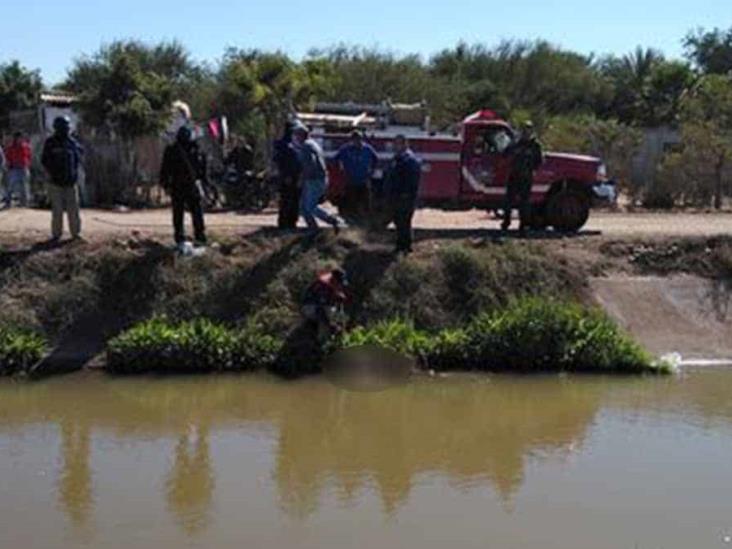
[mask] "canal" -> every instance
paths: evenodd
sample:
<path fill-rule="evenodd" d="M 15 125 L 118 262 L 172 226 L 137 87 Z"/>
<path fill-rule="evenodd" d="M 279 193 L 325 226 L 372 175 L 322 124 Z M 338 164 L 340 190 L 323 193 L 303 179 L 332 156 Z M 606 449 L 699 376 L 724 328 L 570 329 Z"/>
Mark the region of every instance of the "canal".
<path fill-rule="evenodd" d="M 88 373 L 34 383 L 0 382 L 0 548 L 257 548 L 451 548 L 638 549 L 732 548 L 732 369 L 688 369 L 672 378 L 460 376 L 441 379 L 424 378 L 378 393 L 346 392 L 319 378 L 287 383 L 266 377 L 143 378 L 123 379 Z"/>

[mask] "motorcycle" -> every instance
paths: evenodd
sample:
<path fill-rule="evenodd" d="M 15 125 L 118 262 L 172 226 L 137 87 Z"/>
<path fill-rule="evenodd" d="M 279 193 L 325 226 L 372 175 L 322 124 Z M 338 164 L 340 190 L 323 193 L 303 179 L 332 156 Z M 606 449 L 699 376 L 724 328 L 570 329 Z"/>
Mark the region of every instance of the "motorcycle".
<path fill-rule="evenodd" d="M 232 165 L 226 167 L 224 171 L 215 177 L 213 183 L 215 191 L 210 194 L 215 196 L 215 204 L 224 207 L 251 212 L 261 212 L 270 204 L 274 196 L 273 185 L 263 172 L 257 173 L 251 170 L 241 173 Z"/>

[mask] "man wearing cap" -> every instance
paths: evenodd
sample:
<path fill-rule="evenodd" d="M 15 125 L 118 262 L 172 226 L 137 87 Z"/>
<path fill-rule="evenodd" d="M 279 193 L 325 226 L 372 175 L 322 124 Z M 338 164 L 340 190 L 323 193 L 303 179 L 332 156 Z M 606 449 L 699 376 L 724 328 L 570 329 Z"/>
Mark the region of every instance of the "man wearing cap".
<path fill-rule="evenodd" d="M 345 215 L 363 219 L 367 216 L 371 208 L 370 201 L 370 191 L 371 179 L 378 163 L 378 157 L 374 149 L 368 143 L 364 143 L 363 134 L 358 130 L 354 130 L 351 134 L 351 141 L 340 148 L 336 156 L 336 160 L 346 177 L 342 209 Z"/>
<path fill-rule="evenodd" d="M 202 201 L 202 183 L 206 181 L 206 158 L 200 151 L 197 144 L 193 138 L 192 130 L 187 126 L 183 126 L 178 130 L 175 142 L 167 146 L 164 152 L 159 179 L 161 184 L 171 196 L 172 202 L 174 234 L 175 243 L 180 247 L 184 246 L 186 241 L 184 219 L 184 214 L 187 209 L 190 213 L 193 221 L 195 244 L 202 246 L 206 244 L 206 237 Z"/>
<path fill-rule="evenodd" d="M 57 241 L 61 238 L 63 230 L 63 212 L 67 214 L 70 234 L 75 240 L 80 238 L 81 224 L 79 209 L 79 199 L 78 186 L 79 170 L 83 154 L 83 148 L 71 135 L 71 120 L 66 116 L 58 116 L 53 123 L 54 133 L 44 143 L 41 161 L 50 178 L 47 189 L 52 211 L 52 240 Z"/>
<path fill-rule="evenodd" d="M 542 147 L 535 134 L 533 123 L 527 121 L 522 127 L 520 138 L 506 149 L 505 154 L 513 159 L 507 186 L 504 207 L 504 217 L 501 227 L 504 232 L 510 227 L 512 209 L 518 199 L 519 217 L 520 221 L 519 230 L 523 235 L 529 222 L 530 212 L 530 200 L 534 171 L 540 167 L 543 162 L 543 154 Z"/>
<path fill-rule="evenodd" d="M 301 170 L 300 178 L 302 192 L 300 206 L 300 211 L 306 222 L 311 235 L 317 234 L 319 230 L 316 218 L 328 223 L 338 232 L 339 228 L 339 222 L 337 218 L 329 214 L 319 206 L 326 193 L 328 180 L 326 165 L 322 149 L 310 136 L 309 129 L 301 123 L 296 123 L 293 132 L 294 141 L 300 162 Z"/>

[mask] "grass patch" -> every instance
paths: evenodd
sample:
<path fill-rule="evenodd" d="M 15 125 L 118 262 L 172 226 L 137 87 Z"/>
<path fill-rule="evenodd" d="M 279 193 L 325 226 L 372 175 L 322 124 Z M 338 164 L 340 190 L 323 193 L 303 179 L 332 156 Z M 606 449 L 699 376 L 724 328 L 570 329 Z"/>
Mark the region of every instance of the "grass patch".
<path fill-rule="evenodd" d="M 549 371 L 613 373 L 641 373 L 659 370 L 648 354 L 601 311 L 576 304 L 538 298 L 527 298 L 514 302 L 504 310 L 478 316 L 466 329 L 465 339 L 467 343 L 469 360 L 473 368 L 495 371 L 542 372 Z"/>
<path fill-rule="evenodd" d="M 355 320 L 366 325 L 373 319 L 396 318 L 410 318 L 418 328 L 432 331 L 464 325 L 481 312 L 502 309 L 513 299 L 524 296 L 551 295 L 574 298 L 583 292 L 584 279 L 581 269 L 571 268 L 560 258 L 549 256 L 541 247 L 525 243 L 505 243 L 501 244 L 464 242 L 437 246 L 432 250 L 418 252 L 415 256 L 394 263 L 387 268 L 364 301 L 364 313 Z"/>
<path fill-rule="evenodd" d="M 400 320 L 377 323 L 373 326 L 357 328 L 343 337 L 339 346 L 378 345 L 418 359 L 423 367 L 441 371 L 458 370 L 471 370 L 530 373 L 555 372 L 628 373 L 669 373 L 667 366 L 654 363 L 650 356 L 601 311 L 585 308 L 577 304 L 530 297 L 514 301 L 503 309 L 479 315 L 462 328 L 442 330 L 433 334 L 416 329 L 412 323 Z"/>
<path fill-rule="evenodd" d="M 6 326 L 0 328 L 0 375 L 12 375 L 26 372 L 44 356 L 47 348 L 45 339 L 35 332 Z"/>
<path fill-rule="evenodd" d="M 381 321 L 369 327 L 358 327 L 342 336 L 335 345 L 336 349 L 344 349 L 362 346 L 373 346 L 385 348 L 415 359 L 426 358 L 426 353 L 431 347 L 430 336 L 426 333 L 416 329 L 412 322 L 401 320 L 392 320 L 388 321 Z"/>
<path fill-rule="evenodd" d="M 174 323 L 165 318 L 158 317 L 136 325 L 109 342 L 107 350 L 107 367 L 109 371 L 121 374 L 146 373 L 196 373 L 238 371 L 249 371 L 269 367 L 274 361 L 281 346 L 277 340 L 263 333 L 253 324 L 240 329 L 231 329 L 205 319 Z"/>
<path fill-rule="evenodd" d="M 517 300 L 501 310 L 479 315 L 463 327 L 430 332 L 416 328 L 411 321 L 398 319 L 378 322 L 366 327 L 358 327 L 342 335 L 328 346 L 330 351 L 368 345 L 382 347 L 413 358 L 424 368 L 442 371 L 461 370 L 530 373 L 560 372 L 615 373 L 669 373 L 667 366 L 654 363 L 650 356 L 602 312 L 575 304 L 530 297 Z M 133 327 L 108 344 L 108 370 L 117 373 L 191 373 L 268 370 L 287 378 L 319 373 L 321 360 L 328 354 L 323 349 L 313 347 L 312 337 L 304 333 L 287 343 L 266 334 L 258 324 L 250 323 L 236 330 L 204 319 L 173 323 L 165 318 L 154 318 Z"/>

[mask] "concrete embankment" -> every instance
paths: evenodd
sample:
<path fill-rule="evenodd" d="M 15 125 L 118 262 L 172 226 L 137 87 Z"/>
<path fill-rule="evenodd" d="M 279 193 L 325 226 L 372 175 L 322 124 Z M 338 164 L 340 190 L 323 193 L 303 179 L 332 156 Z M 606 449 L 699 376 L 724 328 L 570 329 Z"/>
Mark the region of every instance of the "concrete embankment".
<path fill-rule="evenodd" d="M 732 364 L 732 280 L 713 280 L 690 275 L 675 275 L 670 277 L 648 276 L 614 276 L 591 279 L 590 284 L 593 293 L 599 304 L 618 322 L 652 353 L 659 355 L 678 353 L 684 362 L 703 363 L 708 360 L 710 364 L 725 362 Z"/>

